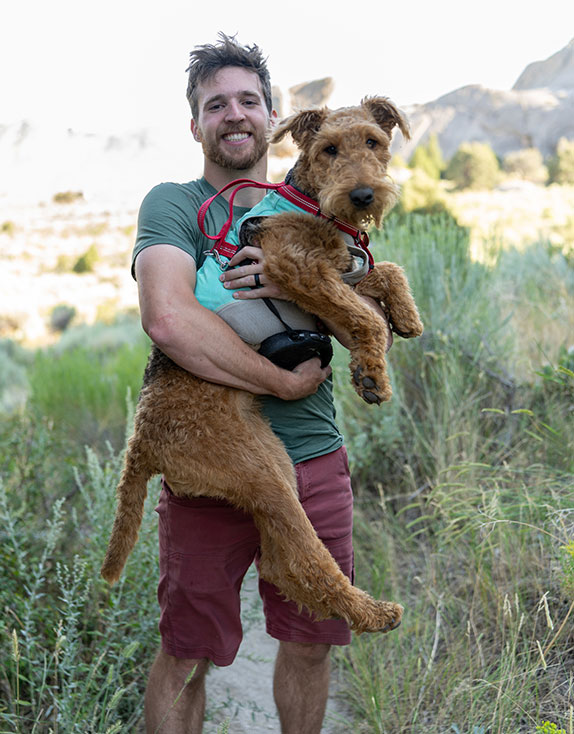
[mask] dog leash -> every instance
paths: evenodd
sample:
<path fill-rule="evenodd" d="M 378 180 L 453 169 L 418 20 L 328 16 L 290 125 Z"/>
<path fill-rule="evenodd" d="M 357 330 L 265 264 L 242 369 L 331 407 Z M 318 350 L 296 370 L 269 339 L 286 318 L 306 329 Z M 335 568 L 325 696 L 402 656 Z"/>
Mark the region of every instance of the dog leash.
<path fill-rule="evenodd" d="M 237 179 L 230 182 L 203 203 L 198 212 L 198 225 L 203 235 L 215 243 L 209 252 L 230 258 L 241 248 L 236 245 L 225 240 L 233 224 L 233 202 L 237 193 L 244 188 L 251 187 L 275 191 L 296 206 L 306 212 L 334 223 L 339 230 L 351 236 L 355 244 L 367 253 L 370 270 L 374 264 L 374 259 L 369 249 L 369 238 L 367 233 L 334 216 L 324 214 L 321 210 L 318 202 L 284 181 L 280 183 L 273 183 L 259 182 L 249 179 Z M 220 231 L 217 235 L 209 235 L 205 230 L 205 217 L 210 206 L 217 197 L 233 187 L 229 200 L 229 216 Z"/>

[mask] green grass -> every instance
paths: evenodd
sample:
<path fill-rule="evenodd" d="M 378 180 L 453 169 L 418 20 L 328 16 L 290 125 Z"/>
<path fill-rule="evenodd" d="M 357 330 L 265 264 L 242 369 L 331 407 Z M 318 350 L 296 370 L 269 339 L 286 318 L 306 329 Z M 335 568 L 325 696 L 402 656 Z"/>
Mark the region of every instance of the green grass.
<path fill-rule="evenodd" d="M 574 650 L 574 388 L 573 353 L 567 340 L 574 306 L 574 273 L 566 260 L 544 245 L 491 258 L 490 266 L 471 262 L 466 233 L 444 216 L 391 219 L 378 246 L 380 255 L 405 265 L 426 328 L 423 338 L 408 343 L 397 339 L 388 357 L 394 390 L 393 401 L 379 410 L 366 410 L 346 387 L 347 374 L 338 375 L 338 415 L 346 433 L 356 489 L 356 550 L 358 583 L 380 597 L 401 601 L 406 610 L 401 630 L 386 637 L 359 637 L 339 658 L 349 691 L 346 700 L 354 709 L 358 732 L 505 732 L 534 732 L 543 721 L 555 722 L 571 734 L 574 682 L 571 673 Z M 343 365 L 347 357 L 339 351 L 336 361 Z"/>
<path fill-rule="evenodd" d="M 574 479 L 574 327 L 574 264 L 543 243 L 521 252 L 492 253 L 487 265 L 470 260 L 468 235 L 449 216 L 391 216 L 375 247 L 376 257 L 404 264 L 425 324 L 425 334 L 417 340 L 397 340 L 387 358 L 394 392 L 392 401 L 379 408 L 365 406 L 351 390 L 345 352 L 336 350 L 335 369 L 338 420 L 347 438 L 356 498 L 355 528 L 357 583 L 377 596 L 400 601 L 406 609 L 402 628 L 390 634 L 355 637 L 349 649 L 337 653 L 343 695 L 352 713 L 348 731 L 421 734 L 534 734 L 538 731 L 574 733 Z M 143 688 L 158 638 L 155 593 L 157 569 L 153 497 L 148 501 L 142 535 L 121 582 L 110 591 L 97 574 L 113 516 L 114 494 L 130 411 L 124 396 L 136 396 L 148 349 L 136 322 L 121 321 L 115 325 L 68 329 L 53 348 L 33 354 L 2 344 L 4 420 L 0 426 L 0 609 L 0 732 L 133 732 L 141 726 Z M 24 413 L 7 398 L 13 386 L 28 399 Z"/>

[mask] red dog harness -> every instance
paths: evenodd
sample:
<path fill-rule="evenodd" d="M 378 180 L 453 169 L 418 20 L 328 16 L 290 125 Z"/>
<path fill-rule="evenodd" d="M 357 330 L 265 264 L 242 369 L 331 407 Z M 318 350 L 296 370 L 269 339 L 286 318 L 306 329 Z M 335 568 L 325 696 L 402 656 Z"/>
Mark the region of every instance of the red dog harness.
<path fill-rule="evenodd" d="M 252 187 L 262 189 L 273 190 L 302 210 L 313 215 L 333 222 L 339 230 L 351 236 L 355 244 L 367 253 L 370 270 L 374 264 L 374 259 L 369 249 L 369 238 L 367 233 L 336 217 L 324 214 L 321 210 L 318 202 L 299 191 L 294 187 L 284 181 L 276 184 L 259 182 L 248 179 L 238 179 L 229 183 L 202 204 L 198 212 L 198 224 L 203 235 L 215 242 L 210 252 L 214 251 L 230 259 L 240 247 L 225 240 L 233 224 L 233 202 L 236 195 L 243 188 Z M 204 228 L 206 214 L 212 202 L 220 195 L 230 188 L 234 188 L 229 199 L 229 216 L 219 233 L 215 235 L 208 235 Z"/>

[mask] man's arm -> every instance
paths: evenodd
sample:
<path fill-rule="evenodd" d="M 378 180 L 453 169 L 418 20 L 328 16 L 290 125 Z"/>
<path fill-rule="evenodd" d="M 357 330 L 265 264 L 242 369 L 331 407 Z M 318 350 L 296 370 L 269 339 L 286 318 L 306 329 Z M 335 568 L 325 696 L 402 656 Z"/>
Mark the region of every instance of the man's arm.
<path fill-rule="evenodd" d="M 195 375 L 209 381 L 259 394 L 270 394 L 285 400 L 294 400 L 314 393 L 330 372 L 329 368 L 321 369 L 318 359 L 309 360 L 290 372 L 279 368 L 247 346 L 221 318 L 199 304 L 194 294 L 196 271 L 193 258 L 178 248 L 165 244 L 146 248 L 137 257 L 135 267 L 143 328 L 157 346 L 178 365 Z"/>

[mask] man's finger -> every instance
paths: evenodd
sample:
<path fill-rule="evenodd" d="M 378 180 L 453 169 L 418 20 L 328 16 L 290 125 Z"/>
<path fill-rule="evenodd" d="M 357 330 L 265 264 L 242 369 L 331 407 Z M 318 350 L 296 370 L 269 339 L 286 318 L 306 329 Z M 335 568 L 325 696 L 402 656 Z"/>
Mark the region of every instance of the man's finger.
<path fill-rule="evenodd" d="M 235 253 L 229 262 L 229 267 L 233 267 L 240 264 L 243 260 L 248 259 L 254 260 L 258 262 L 263 259 L 263 252 L 260 248 L 252 246 L 245 246 Z"/>

